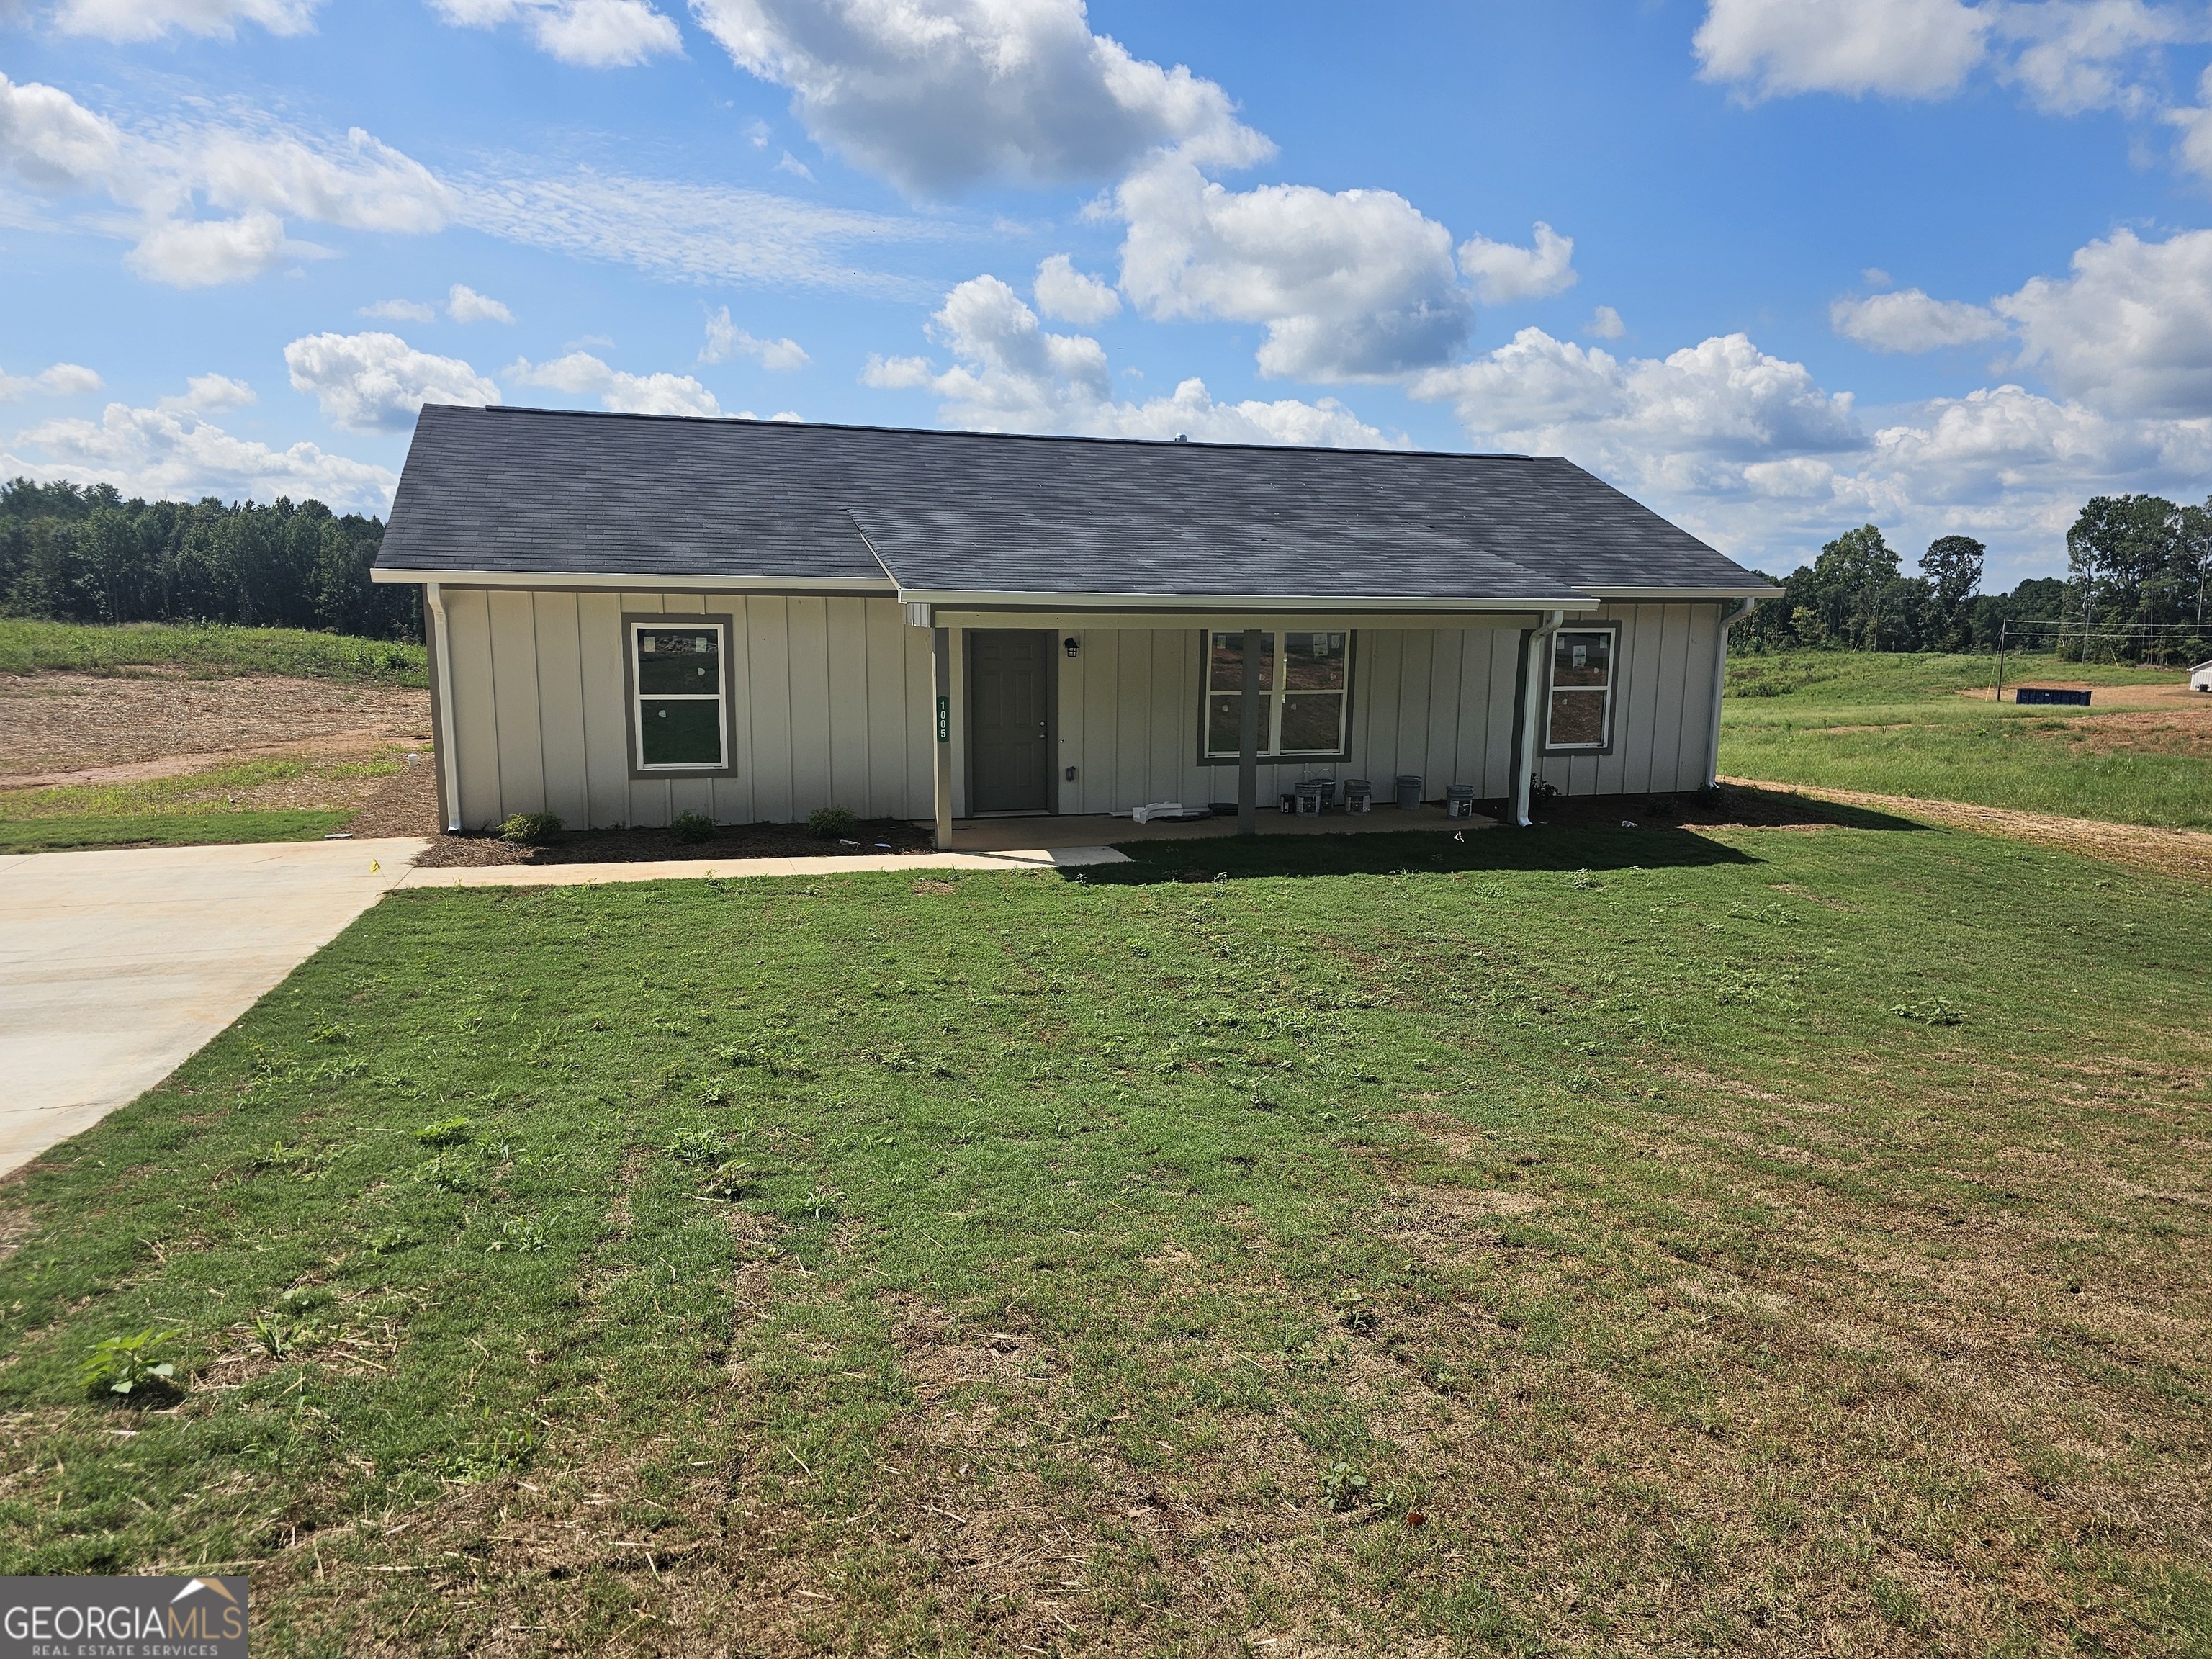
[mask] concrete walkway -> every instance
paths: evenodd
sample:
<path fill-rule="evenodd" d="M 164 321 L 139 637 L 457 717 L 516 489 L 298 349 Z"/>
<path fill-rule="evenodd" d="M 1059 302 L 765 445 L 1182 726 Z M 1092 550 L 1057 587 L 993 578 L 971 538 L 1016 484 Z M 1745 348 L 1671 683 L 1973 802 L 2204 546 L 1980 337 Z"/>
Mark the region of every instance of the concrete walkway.
<path fill-rule="evenodd" d="M 405 876 L 424 841 L 396 839 L 0 855 L 0 1175 L 13 1170 L 155 1085 Z"/>

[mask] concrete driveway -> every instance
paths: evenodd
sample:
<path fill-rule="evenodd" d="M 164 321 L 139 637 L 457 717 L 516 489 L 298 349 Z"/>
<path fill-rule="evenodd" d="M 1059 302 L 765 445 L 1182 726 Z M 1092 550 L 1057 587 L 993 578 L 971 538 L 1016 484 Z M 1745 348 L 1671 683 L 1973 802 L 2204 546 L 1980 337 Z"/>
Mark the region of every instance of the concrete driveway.
<path fill-rule="evenodd" d="M 158 1083 L 408 873 L 423 841 L 393 839 L 0 855 L 0 1175 L 13 1170 Z"/>

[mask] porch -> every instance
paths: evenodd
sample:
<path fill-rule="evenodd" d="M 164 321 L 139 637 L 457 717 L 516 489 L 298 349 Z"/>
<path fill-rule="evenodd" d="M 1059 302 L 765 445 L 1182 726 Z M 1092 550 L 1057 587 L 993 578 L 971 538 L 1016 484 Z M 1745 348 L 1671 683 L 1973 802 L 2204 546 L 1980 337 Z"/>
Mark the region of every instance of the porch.
<path fill-rule="evenodd" d="M 1030 848 L 1042 849 L 1231 837 L 1237 833 L 1237 820 L 1229 815 L 1188 822 L 1156 822 L 1140 824 L 1126 817 L 1088 814 L 1063 816 L 1025 815 L 954 820 L 944 851 L 996 852 Z M 1463 831 L 1496 828 L 1497 820 L 1486 817 L 1452 819 L 1442 806 L 1426 805 L 1407 811 L 1379 805 L 1365 814 L 1348 814 L 1339 809 L 1317 815 L 1294 815 L 1269 810 L 1256 814 L 1256 830 L 1261 836 L 1352 834 L 1396 831 Z"/>

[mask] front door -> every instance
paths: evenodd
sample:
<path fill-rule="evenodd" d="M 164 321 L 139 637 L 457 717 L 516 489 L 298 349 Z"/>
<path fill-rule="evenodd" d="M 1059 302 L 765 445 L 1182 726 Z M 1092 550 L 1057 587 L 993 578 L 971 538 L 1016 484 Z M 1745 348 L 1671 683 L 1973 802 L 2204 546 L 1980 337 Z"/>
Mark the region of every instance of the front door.
<path fill-rule="evenodd" d="M 1041 630 L 970 630 L 967 635 L 970 718 L 970 812 L 980 813 L 1050 810 L 1053 799 L 1050 674 L 1052 635 Z"/>

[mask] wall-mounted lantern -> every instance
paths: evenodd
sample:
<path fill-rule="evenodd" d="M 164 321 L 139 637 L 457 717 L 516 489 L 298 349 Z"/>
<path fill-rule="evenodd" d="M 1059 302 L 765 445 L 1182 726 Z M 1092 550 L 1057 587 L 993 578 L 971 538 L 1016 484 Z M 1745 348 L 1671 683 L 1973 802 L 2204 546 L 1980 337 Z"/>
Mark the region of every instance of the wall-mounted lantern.
<path fill-rule="evenodd" d="M 1079 650 L 1079 640 L 1071 634 L 1063 639 L 1063 647 L 1067 659 L 1073 659 L 1078 657 Z"/>

